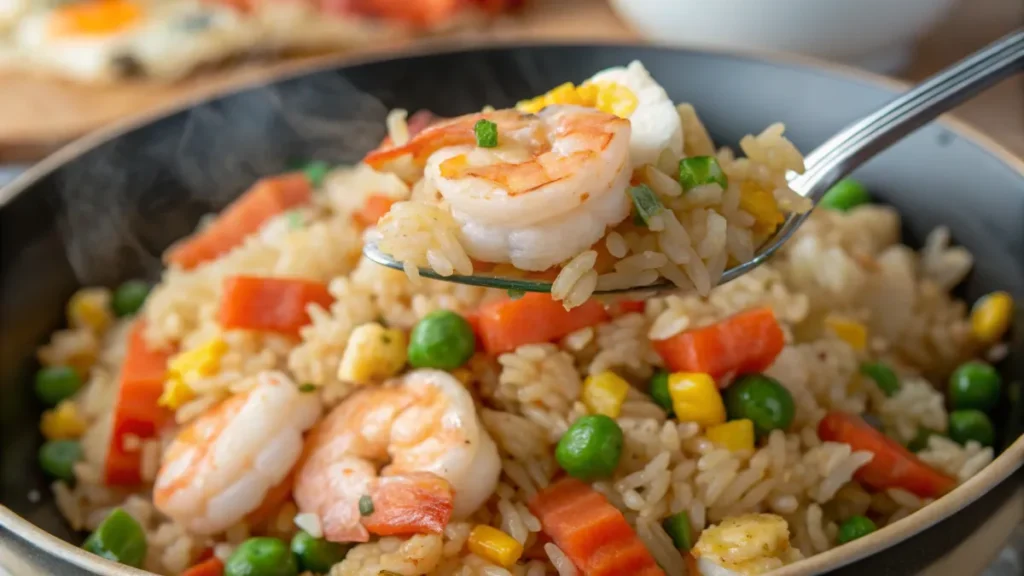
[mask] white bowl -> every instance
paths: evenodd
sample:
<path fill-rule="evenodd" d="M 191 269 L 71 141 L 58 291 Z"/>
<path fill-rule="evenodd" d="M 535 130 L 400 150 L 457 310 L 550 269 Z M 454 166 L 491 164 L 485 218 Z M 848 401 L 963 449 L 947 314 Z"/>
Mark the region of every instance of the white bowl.
<path fill-rule="evenodd" d="M 905 66 L 911 56 L 914 41 L 944 16 L 956 0 L 609 0 L 619 16 L 652 41 L 669 44 L 701 45 L 714 47 L 795 52 L 859 65 L 881 72 L 894 72 Z"/>

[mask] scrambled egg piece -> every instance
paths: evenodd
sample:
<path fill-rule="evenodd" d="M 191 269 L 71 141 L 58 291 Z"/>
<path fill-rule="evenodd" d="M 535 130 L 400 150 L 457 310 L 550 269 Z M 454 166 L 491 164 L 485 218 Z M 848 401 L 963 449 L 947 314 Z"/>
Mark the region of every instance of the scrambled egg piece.
<path fill-rule="evenodd" d="M 728 519 L 703 531 L 692 552 L 702 576 L 749 576 L 762 574 L 790 563 L 800 558 L 800 553 L 790 546 L 788 525 L 783 518 L 772 514 L 749 514 Z"/>
<path fill-rule="evenodd" d="M 359 326 L 352 332 L 339 365 L 338 372 L 338 379 L 362 385 L 385 379 L 397 374 L 406 363 L 408 341 L 404 332 L 396 329 L 388 329 L 377 323 L 367 323 Z"/>
<path fill-rule="evenodd" d="M 158 405 L 174 410 L 196 397 L 190 383 L 215 375 L 220 369 L 221 360 L 228 350 L 228 344 L 219 338 L 214 338 L 200 346 L 178 354 L 169 361 L 168 368 L 168 378 L 165 383 L 163 392 L 158 400 Z"/>
<path fill-rule="evenodd" d="M 773 233 L 781 223 L 785 221 L 785 216 L 779 208 L 772 192 L 764 189 L 756 183 L 750 181 L 746 181 L 741 184 L 740 209 L 754 217 L 756 221 L 753 229 L 756 234 L 767 235 Z"/>

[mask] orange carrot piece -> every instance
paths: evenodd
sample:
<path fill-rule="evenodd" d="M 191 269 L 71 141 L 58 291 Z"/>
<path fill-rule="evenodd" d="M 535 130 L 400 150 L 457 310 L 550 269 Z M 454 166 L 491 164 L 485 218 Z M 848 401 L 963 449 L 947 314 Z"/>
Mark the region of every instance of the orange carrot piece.
<path fill-rule="evenodd" d="M 385 195 L 375 194 L 371 194 L 366 200 L 362 208 L 353 215 L 356 222 L 365 227 L 374 226 L 389 211 L 391 206 L 398 201 Z"/>
<path fill-rule="evenodd" d="M 182 573 L 181 576 L 222 576 L 224 571 L 224 565 L 222 561 L 215 557 L 211 557 L 203 561 L 192 566 Z"/>
<path fill-rule="evenodd" d="M 433 474 L 424 472 L 406 474 L 402 476 L 382 477 L 370 493 L 375 512 L 361 519 L 363 526 L 372 533 L 383 536 L 423 533 L 442 533 L 450 520 L 454 502 L 454 494 L 450 484 L 444 479 Z"/>
<path fill-rule="evenodd" d="M 709 326 L 683 332 L 664 340 L 656 340 L 651 343 L 672 372 L 693 372 L 706 373 L 717 379 L 730 374 L 739 374 L 762 371 L 770 366 L 784 346 L 784 336 L 771 308 L 763 307 L 742 312 Z"/>
<path fill-rule="evenodd" d="M 478 319 L 479 335 L 488 354 L 498 354 L 511 351 L 523 345 L 553 341 L 580 329 L 606 321 L 610 316 L 601 303 L 591 300 L 568 311 L 547 293 L 529 293 L 516 300 L 501 300 L 486 304 L 479 310 Z"/>
<path fill-rule="evenodd" d="M 126 450 L 123 445 L 124 436 L 130 434 L 143 438 L 154 437 L 161 426 L 171 419 L 172 414 L 156 403 L 162 393 L 170 350 L 152 350 L 144 340 L 145 323 L 139 319 L 131 328 L 119 380 L 119 388 L 113 414 L 113 426 L 105 464 L 105 483 L 109 485 L 133 485 L 141 482 L 141 450 Z"/>
<path fill-rule="evenodd" d="M 818 428 L 818 434 L 821 440 L 848 444 L 855 451 L 867 450 L 874 455 L 871 461 L 860 468 L 855 475 L 858 480 L 877 490 L 892 488 L 902 488 L 924 498 L 938 497 L 953 489 L 957 485 L 955 480 L 930 467 L 901 445 L 874 428 L 858 416 L 838 411 L 831 411 L 820 421 Z"/>
<path fill-rule="evenodd" d="M 642 313 L 645 309 L 645 302 L 638 300 L 619 300 L 608 306 L 608 311 L 612 317 L 616 317 L 631 313 Z"/>
<path fill-rule="evenodd" d="M 309 202 L 311 197 L 311 187 L 307 178 L 301 172 L 262 179 L 224 210 L 211 225 L 171 247 L 166 255 L 166 260 L 187 269 L 216 258 L 236 247 L 248 236 L 256 232 L 273 217 L 291 208 Z"/>
<path fill-rule="evenodd" d="M 300 279 L 245 276 L 233 276 L 224 279 L 218 318 L 220 325 L 226 329 L 242 329 L 277 332 L 296 336 L 300 328 L 310 322 L 306 307 L 314 302 L 327 309 L 334 300 L 324 283 Z"/>
<path fill-rule="evenodd" d="M 425 27 L 435 26 L 449 20 L 462 9 L 463 0 L 420 0 L 416 2 L 410 2 L 406 0 L 356 0 L 354 4 L 358 13 L 373 16 L 384 19 L 405 22 L 415 25 Z"/>
<path fill-rule="evenodd" d="M 658 567 L 653 557 L 620 512 L 590 486 L 572 478 L 565 478 L 554 483 L 534 496 L 529 503 L 530 510 L 540 520 L 543 530 L 586 576 L 613 576 L 625 574 L 644 574 L 664 576 L 664 572 Z"/>

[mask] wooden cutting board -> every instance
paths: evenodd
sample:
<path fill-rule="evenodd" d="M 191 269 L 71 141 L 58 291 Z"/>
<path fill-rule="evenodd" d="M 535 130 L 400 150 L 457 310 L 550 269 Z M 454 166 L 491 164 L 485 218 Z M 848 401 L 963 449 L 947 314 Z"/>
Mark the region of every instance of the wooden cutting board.
<path fill-rule="evenodd" d="M 257 82 L 287 69 L 324 59 L 338 59 L 339 54 L 250 63 L 210 71 L 174 84 L 134 82 L 108 86 L 92 86 L 22 73 L 0 72 L 0 163 L 36 160 L 63 144 L 88 132 L 120 119 L 172 107 L 241 85 Z M 634 38 L 633 33 L 620 23 L 602 0 L 534 0 L 522 14 L 502 17 L 482 30 L 463 31 L 444 38 L 415 42 L 409 41 L 348 52 L 340 57 L 365 57 L 369 54 L 387 54 L 407 49 L 414 45 L 432 42 L 461 43 L 518 39 L 560 39 L 585 38 L 611 40 Z"/>

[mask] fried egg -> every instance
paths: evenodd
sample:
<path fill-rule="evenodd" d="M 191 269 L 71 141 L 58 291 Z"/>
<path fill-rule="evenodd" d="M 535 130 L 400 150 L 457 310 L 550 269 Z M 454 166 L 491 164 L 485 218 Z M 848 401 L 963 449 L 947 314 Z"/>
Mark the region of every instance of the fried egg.
<path fill-rule="evenodd" d="M 146 2 L 139 0 L 85 0 L 60 6 L 52 10 L 31 13 L 21 20 L 13 34 L 15 47 L 24 65 L 85 81 L 101 82 L 136 76 L 168 80 L 183 76 L 201 64 L 223 59 L 253 45 L 258 39 L 259 29 L 241 14 L 230 7 L 189 0 L 170 2 Z"/>
<path fill-rule="evenodd" d="M 610 68 L 596 74 L 583 84 L 592 83 L 607 91 L 609 85 L 626 89 L 636 101 L 635 108 L 629 113 L 622 116 L 630 120 L 632 130 L 630 144 L 631 159 L 634 167 L 656 163 L 663 150 L 669 149 L 677 156 L 681 156 L 683 148 L 683 134 L 681 122 L 675 106 L 662 86 L 656 82 L 640 61 L 633 61 L 628 66 Z"/>

